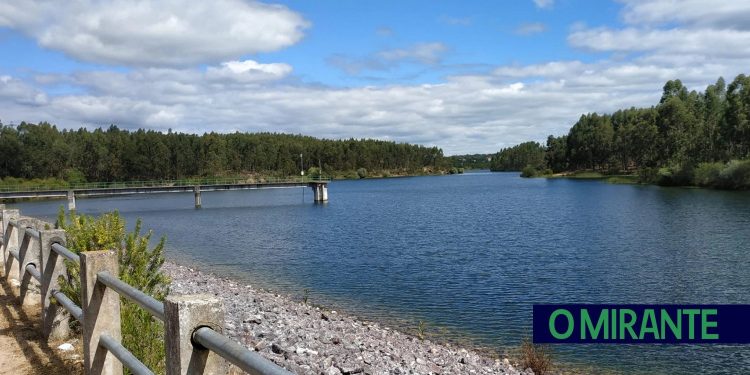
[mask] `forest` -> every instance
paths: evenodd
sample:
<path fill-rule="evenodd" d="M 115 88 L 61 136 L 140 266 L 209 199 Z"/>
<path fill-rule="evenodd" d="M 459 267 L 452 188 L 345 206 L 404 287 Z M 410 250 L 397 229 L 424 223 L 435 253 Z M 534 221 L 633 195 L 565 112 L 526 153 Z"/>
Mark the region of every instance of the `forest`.
<path fill-rule="evenodd" d="M 331 176 L 360 178 L 371 175 L 440 173 L 451 167 L 440 148 L 368 139 L 328 140 L 299 135 L 267 133 L 242 133 L 220 134 L 212 132 L 201 135 L 147 130 L 127 131 L 111 125 L 108 129 L 97 128 L 92 131 L 82 128 L 75 130 L 60 129 L 49 123 L 30 124 L 24 122 L 17 126 L 0 124 L 0 176 L 7 185 L 9 178 L 63 180 L 70 183 L 87 182 L 177 179 L 199 176 L 233 176 L 251 174 L 271 176 L 284 176 L 299 175 L 302 169 Z"/>
<path fill-rule="evenodd" d="M 728 84 L 721 78 L 701 92 L 689 91 L 680 80 L 671 80 L 666 83 L 659 103 L 649 108 L 634 108 L 619 110 L 611 114 L 586 114 L 581 116 L 566 135 L 548 137 L 545 145 L 535 142 L 528 142 L 502 150 L 493 156 L 490 168 L 494 171 L 522 171 L 525 176 L 545 175 L 583 171 L 599 172 L 604 175 L 636 175 L 639 182 L 666 185 L 692 185 L 731 189 L 750 188 L 750 77 L 741 74 Z"/>

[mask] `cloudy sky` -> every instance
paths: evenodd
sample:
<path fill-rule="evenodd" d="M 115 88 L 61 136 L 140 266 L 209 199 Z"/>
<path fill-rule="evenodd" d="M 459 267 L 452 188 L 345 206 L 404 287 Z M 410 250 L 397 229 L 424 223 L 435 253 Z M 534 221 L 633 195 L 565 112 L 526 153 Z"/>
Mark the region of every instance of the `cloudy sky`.
<path fill-rule="evenodd" d="M 564 134 L 581 113 L 655 104 L 666 80 L 680 78 L 690 88 L 701 90 L 720 76 L 730 79 L 740 73 L 750 73 L 750 0 L 715 1 L 681 0 L 641 0 L 409 1 L 350 1 L 152 0 L 0 1 L 0 122 L 9 123 L 48 121 L 68 128 L 109 126 L 190 132 L 268 131 L 297 133 L 328 138 L 377 138 L 442 147 L 446 154 L 489 152 L 527 140 L 544 140 L 548 134 Z"/>

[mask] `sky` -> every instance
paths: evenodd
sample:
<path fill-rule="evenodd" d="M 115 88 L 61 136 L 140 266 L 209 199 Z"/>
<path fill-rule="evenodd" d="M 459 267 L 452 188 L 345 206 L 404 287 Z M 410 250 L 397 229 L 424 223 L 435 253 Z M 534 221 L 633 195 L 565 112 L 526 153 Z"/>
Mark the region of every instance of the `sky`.
<path fill-rule="evenodd" d="M 248 0 L 66 0 L 0 1 L 0 120 L 4 124 L 46 121 L 65 128 L 123 127 L 185 132 L 285 132 L 325 138 L 373 138 L 441 147 L 445 154 L 490 153 L 529 140 L 544 142 L 548 135 L 563 135 L 584 112 L 608 113 L 623 108 L 655 105 L 667 80 L 680 78 L 689 89 L 701 90 L 721 76 L 729 80 L 742 73 L 750 73 L 750 0 L 716 1 L 680 0 L 636 0 L 396 1 L 294 0 L 261 2 Z"/>

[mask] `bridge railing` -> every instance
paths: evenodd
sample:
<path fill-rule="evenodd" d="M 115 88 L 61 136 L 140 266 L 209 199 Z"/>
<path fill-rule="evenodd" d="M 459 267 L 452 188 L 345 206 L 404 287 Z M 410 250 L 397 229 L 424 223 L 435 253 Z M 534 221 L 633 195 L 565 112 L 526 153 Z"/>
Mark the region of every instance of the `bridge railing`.
<path fill-rule="evenodd" d="M 214 178 L 199 178 L 168 180 L 154 180 L 111 182 L 76 183 L 64 184 L 26 184 L 4 185 L 0 185 L 0 192 L 43 191 L 57 191 L 91 189 L 106 189 L 127 188 L 150 187 L 166 187 L 207 185 L 261 184 L 296 183 L 323 182 L 329 182 L 330 178 L 323 176 L 318 177 L 296 176 L 290 177 L 270 177 Z"/>
<path fill-rule="evenodd" d="M 137 304 L 155 318 L 165 323 L 166 374 L 170 375 L 185 374 L 220 374 L 228 372 L 230 362 L 249 374 L 289 375 L 290 373 L 267 359 L 235 342 L 222 334 L 224 323 L 224 308 L 221 299 L 211 295 L 170 295 L 161 302 L 117 278 L 119 266 L 116 251 L 96 251 L 77 254 L 65 246 L 65 230 L 49 229 L 51 225 L 32 218 L 20 216 L 19 210 L 8 210 L 0 205 L 0 221 L 3 231 L 0 241 L 4 273 L 7 281 L 20 280 L 19 297 L 23 304 L 41 304 L 41 328 L 43 336 L 48 339 L 61 339 L 69 336 L 69 316 L 81 323 L 83 340 L 84 368 L 86 374 L 122 374 L 124 366 L 136 375 L 154 374 L 121 343 L 120 301 L 122 296 Z M 59 276 L 67 277 L 64 259 L 80 265 L 81 306 L 76 305 L 67 295 L 60 291 Z"/>

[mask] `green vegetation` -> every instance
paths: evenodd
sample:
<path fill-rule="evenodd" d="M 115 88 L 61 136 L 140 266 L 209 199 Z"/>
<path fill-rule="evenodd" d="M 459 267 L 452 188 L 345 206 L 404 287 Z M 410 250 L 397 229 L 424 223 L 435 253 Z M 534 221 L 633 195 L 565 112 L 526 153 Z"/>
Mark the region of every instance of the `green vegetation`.
<path fill-rule="evenodd" d="M 489 154 L 468 154 L 466 155 L 456 155 L 447 157 L 448 160 L 451 166 L 458 168 L 469 169 L 490 169 L 490 162 L 493 156 Z"/>
<path fill-rule="evenodd" d="M 520 349 L 520 360 L 523 369 L 531 368 L 536 375 L 542 375 L 550 373 L 553 367 L 553 360 L 549 346 L 534 344 L 530 339 L 526 338 L 522 342 Z"/>
<path fill-rule="evenodd" d="M 543 146 L 536 142 L 526 142 L 512 147 L 503 149 L 493 157 L 490 166 L 490 171 L 518 171 L 528 167 L 539 170 L 544 169 L 545 163 L 545 150 Z"/>
<path fill-rule="evenodd" d="M 162 302 L 168 292 L 169 278 L 161 272 L 161 267 L 164 262 L 163 251 L 165 239 L 161 238 L 154 248 L 149 249 L 152 232 L 141 234 L 141 221 L 137 220 L 134 231 L 126 233 L 125 222 L 117 212 L 105 214 L 97 218 L 72 213 L 67 218 L 61 206 L 56 225 L 66 231 L 67 248 L 76 253 L 101 250 L 116 250 L 120 267 L 118 278 Z M 164 373 L 165 368 L 164 335 L 163 323 L 151 317 L 149 313 L 127 299 L 121 298 L 121 324 L 123 345 L 145 364 L 156 373 Z M 61 279 L 61 290 L 80 306 L 80 270 L 77 264 L 66 261 L 68 276 Z"/>
<path fill-rule="evenodd" d="M 361 168 L 376 176 L 386 172 L 394 175 L 436 173 L 445 172 L 450 165 L 439 148 L 367 139 L 329 140 L 297 135 L 262 133 L 233 133 L 229 134 L 207 133 L 201 135 L 147 130 L 127 131 L 111 126 L 107 129 L 60 130 L 55 126 L 47 123 L 33 124 L 23 122 L 19 126 L 0 125 L 0 176 L 3 180 L 2 184 L 17 184 L 18 180 L 5 181 L 10 177 L 37 179 L 59 184 L 93 181 L 118 181 L 180 179 L 195 177 L 250 175 L 273 176 L 299 176 L 302 168 L 317 167 L 321 173 L 330 176 L 350 176 Z"/>
<path fill-rule="evenodd" d="M 659 104 L 649 108 L 633 108 L 617 111 L 610 115 L 590 114 L 582 115 L 565 136 L 549 136 L 545 146 L 531 141 L 502 150 L 493 157 L 492 171 L 523 170 L 525 176 L 549 175 L 540 171 L 547 169 L 556 174 L 562 172 L 565 177 L 594 178 L 613 176 L 607 180 L 614 183 L 654 183 L 667 186 L 700 186 L 725 189 L 750 189 L 750 77 L 739 75 L 728 86 L 722 78 L 702 92 L 690 91 L 678 80 L 667 81 Z M 592 173 L 591 177 L 575 173 L 570 173 L 584 171 Z"/>

